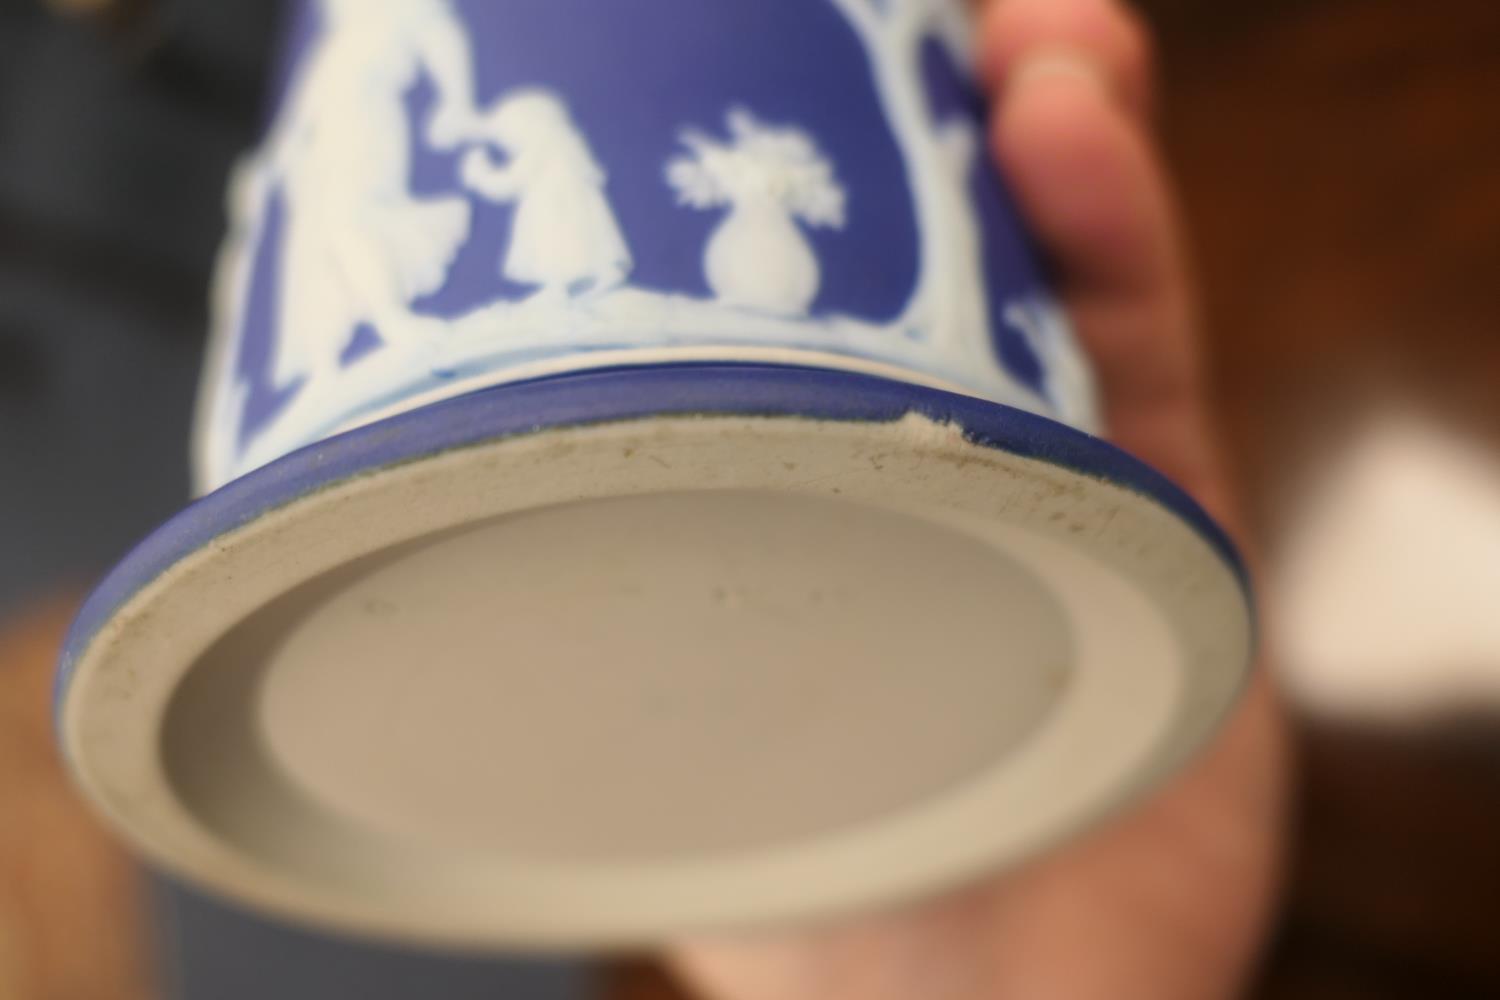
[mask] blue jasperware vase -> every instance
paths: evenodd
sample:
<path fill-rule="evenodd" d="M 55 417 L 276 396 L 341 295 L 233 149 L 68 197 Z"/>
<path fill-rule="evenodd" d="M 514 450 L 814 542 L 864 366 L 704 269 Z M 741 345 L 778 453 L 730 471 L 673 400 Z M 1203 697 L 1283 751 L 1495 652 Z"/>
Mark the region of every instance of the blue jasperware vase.
<path fill-rule="evenodd" d="M 342 930 L 456 947 L 618 945 L 711 929 L 811 920 L 928 893 L 1019 862 L 1149 789 L 1208 739 L 1244 681 L 1253 629 L 1243 570 L 1226 536 L 1171 482 L 1100 440 L 1090 376 L 1021 221 L 987 155 L 966 4 L 956 0 L 325 0 L 294 5 L 264 140 L 234 175 L 193 452 L 201 498 L 141 543 L 95 590 L 70 633 L 57 685 L 60 734 L 74 776 L 107 818 L 157 864 L 269 912 Z"/>

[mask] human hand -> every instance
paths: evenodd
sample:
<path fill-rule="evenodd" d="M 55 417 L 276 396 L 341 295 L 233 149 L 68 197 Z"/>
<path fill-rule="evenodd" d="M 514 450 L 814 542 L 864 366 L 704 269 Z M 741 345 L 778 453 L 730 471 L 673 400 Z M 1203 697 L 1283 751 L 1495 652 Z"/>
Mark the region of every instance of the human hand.
<path fill-rule="evenodd" d="M 668 957 L 685 979 L 716 1000 L 1200 1000 L 1240 994 L 1274 900 L 1288 765 L 1279 709 L 1266 670 L 1259 669 L 1233 719 L 1201 758 L 1135 811 L 1022 870 L 912 909 L 799 933 L 681 942 Z M 1174 479 L 1233 531 L 1241 526 L 1207 414 L 1196 333 L 1195 307 L 1170 192 L 1151 140 L 1149 40 L 1138 19 L 1114 0 L 994 0 L 984 8 L 982 64 L 995 99 L 990 142 L 1036 234 L 1061 266 L 1061 293 L 1084 347 L 1094 360 L 1112 440 Z"/>

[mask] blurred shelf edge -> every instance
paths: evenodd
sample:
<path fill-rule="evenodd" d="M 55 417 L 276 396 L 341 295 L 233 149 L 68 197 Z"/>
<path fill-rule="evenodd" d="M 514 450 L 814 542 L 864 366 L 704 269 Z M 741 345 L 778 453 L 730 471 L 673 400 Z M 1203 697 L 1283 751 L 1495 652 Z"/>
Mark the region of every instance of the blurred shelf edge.
<path fill-rule="evenodd" d="M 0 824 L 0 996 L 7 1000 L 151 1000 L 157 996 L 148 966 L 149 940 L 139 873 L 70 788 L 53 746 L 49 702 L 52 668 L 63 631 L 74 609 L 73 601 L 59 596 L 36 600 L 23 615 L 0 622 L 0 814 L 5 818 Z"/>

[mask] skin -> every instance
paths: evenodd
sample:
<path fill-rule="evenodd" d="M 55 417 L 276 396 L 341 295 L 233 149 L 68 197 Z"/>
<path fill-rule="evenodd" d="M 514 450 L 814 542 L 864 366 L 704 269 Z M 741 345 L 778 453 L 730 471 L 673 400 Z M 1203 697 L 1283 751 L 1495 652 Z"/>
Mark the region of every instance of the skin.
<path fill-rule="evenodd" d="M 667 956 L 684 979 L 713 1000 L 1202 1000 L 1242 994 L 1265 935 L 1279 873 L 1289 766 L 1281 709 L 1263 663 L 1242 703 L 1212 748 L 1140 807 L 1025 869 L 914 908 L 787 935 L 681 942 Z M 1150 39 L 1139 18 L 1115 0 L 993 0 L 982 7 L 982 72 L 994 100 L 989 143 L 1038 236 L 1061 267 L 1061 292 L 1099 377 L 1111 439 L 1175 479 L 1248 545 L 1206 406 L 1195 301 L 1172 193 L 1151 136 L 1152 94 Z"/>

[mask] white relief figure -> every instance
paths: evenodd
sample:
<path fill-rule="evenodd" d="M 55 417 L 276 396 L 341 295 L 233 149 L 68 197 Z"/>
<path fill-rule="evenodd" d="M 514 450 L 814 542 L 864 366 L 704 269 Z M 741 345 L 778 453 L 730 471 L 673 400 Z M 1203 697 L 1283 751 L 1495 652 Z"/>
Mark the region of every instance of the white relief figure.
<path fill-rule="evenodd" d="M 321 0 L 322 28 L 288 89 L 287 105 L 261 156 L 266 187 L 279 184 L 285 208 L 277 339 L 272 359 L 272 381 L 278 388 L 335 375 L 354 328 L 365 321 L 373 324 L 384 342 L 394 345 L 429 340 L 441 332 L 441 322 L 410 313 L 411 301 L 438 288 L 470 227 L 470 208 L 462 196 L 418 197 L 410 194 L 410 128 L 404 96 L 425 72 L 433 85 L 436 104 L 426 123 L 426 140 L 438 148 L 452 148 L 474 129 L 471 58 L 463 30 L 447 0 Z"/>
<path fill-rule="evenodd" d="M 940 124 L 934 120 L 922 87 L 922 47 L 928 38 L 937 40 L 960 66 L 967 67 L 971 61 L 968 5 L 950 0 L 830 0 L 844 15 L 862 41 L 882 104 L 910 183 L 918 231 L 919 267 L 917 286 L 907 308 L 904 326 L 925 331 L 932 346 L 953 353 L 956 361 L 968 353 L 977 331 L 931 321 L 932 313 L 945 311 L 937 302 L 961 289 L 953 277 L 969 268 L 964 247 L 954 245 L 949 236 L 955 218 L 950 190 L 951 152 L 941 140 Z"/>
<path fill-rule="evenodd" d="M 475 135 L 500 149 L 507 159 L 498 165 L 484 147 L 469 149 L 460 167 L 463 184 L 491 201 L 515 203 L 510 238 L 500 269 L 503 277 L 520 284 L 537 286 L 548 296 L 595 294 L 622 285 L 632 268 L 632 257 L 604 191 L 606 176 L 559 96 L 534 88 L 501 98 L 482 120 Z"/>
<path fill-rule="evenodd" d="M 695 130 L 684 130 L 680 140 L 690 151 L 668 162 L 666 176 L 680 204 L 699 209 L 728 208 L 728 213 L 710 237 L 704 256 L 705 278 L 719 302 L 774 314 L 794 316 L 807 314 L 822 281 L 817 256 L 800 226 L 843 228 L 846 194 L 836 178 L 831 164 L 802 129 L 766 126 L 746 110 L 735 108 L 726 115 L 730 139 L 725 143 Z"/>
<path fill-rule="evenodd" d="M 928 318 L 935 327 L 969 334 L 948 348 L 953 359 L 967 365 L 995 364 L 997 348 L 992 343 L 987 282 L 984 266 L 984 236 L 972 200 L 971 185 L 978 158 L 982 156 L 976 123 L 963 117 L 945 120 L 937 126 L 937 140 L 945 167 L 941 184 L 934 184 L 933 210 L 939 211 L 948 235 L 954 269 L 944 277 L 943 291 L 928 303 Z M 1044 373 L 1043 396 L 1062 420 L 1090 432 L 1097 429 L 1096 401 L 1090 369 L 1077 348 L 1068 321 L 1059 307 L 1043 292 L 1006 302 L 1002 320 L 1019 332 L 1036 355 Z"/>
<path fill-rule="evenodd" d="M 976 158 L 981 155 L 976 126 L 965 118 L 956 118 L 937 124 L 935 140 L 941 157 L 942 173 L 933 179 L 929 210 L 939 212 L 950 257 L 949 272 L 942 276 L 941 291 L 929 297 L 925 319 L 936 331 L 958 331 L 965 336 L 947 345 L 950 353 L 964 364 L 982 364 L 994 357 L 990 341 L 982 230 L 971 200 L 970 186 Z"/>
<path fill-rule="evenodd" d="M 1060 306 L 1048 296 L 1040 294 L 1008 303 L 1004 311 L 1004 320 L 1023 336 L 1037 357 L 1044 373 L 1044 392 L 1060 420 L 1091 433 L 1101 433 L 1103 429 L 1092 371 L 1077 344 L 1070 324 Z"/>

